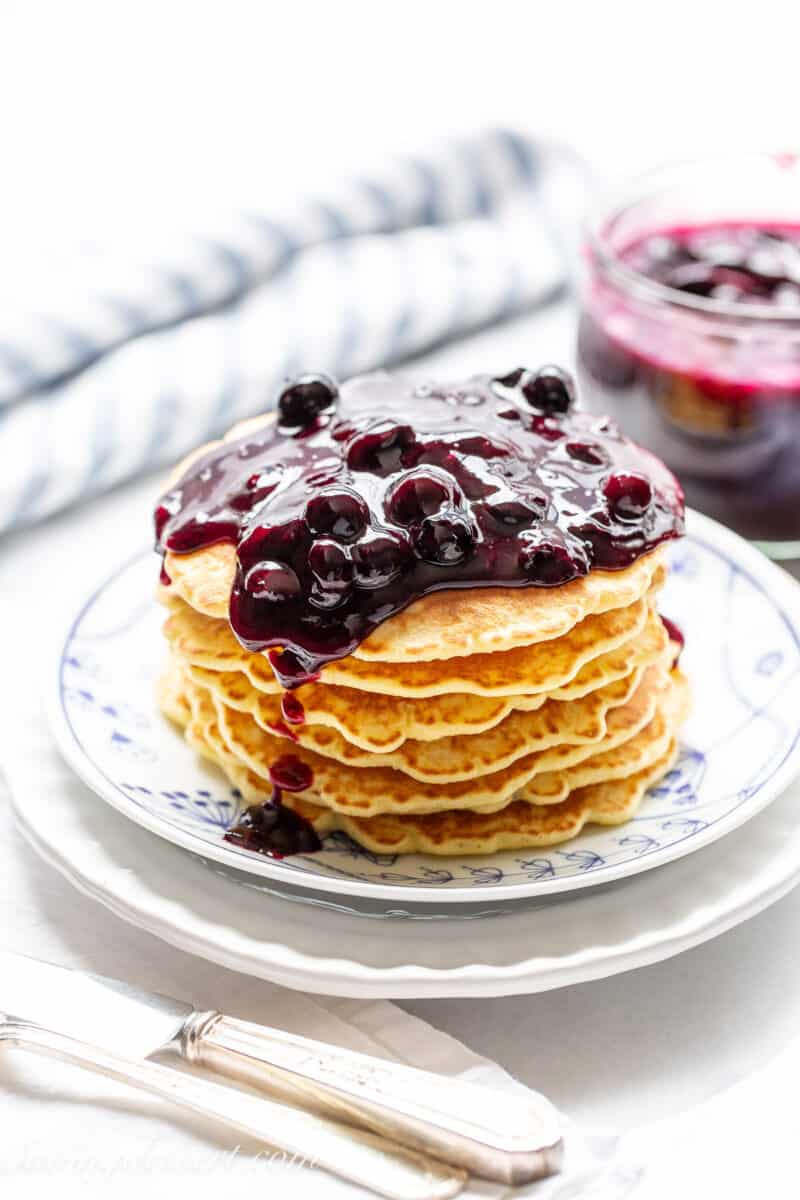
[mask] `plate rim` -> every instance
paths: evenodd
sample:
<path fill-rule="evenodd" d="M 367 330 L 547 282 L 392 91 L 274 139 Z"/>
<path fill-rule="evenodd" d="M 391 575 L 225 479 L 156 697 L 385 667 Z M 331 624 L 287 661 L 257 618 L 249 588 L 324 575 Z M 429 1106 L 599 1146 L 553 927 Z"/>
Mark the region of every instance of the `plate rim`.
<path fill-rule="evenodd" d="M 49 727 L 61 755 L 79 778 L 103 801 L 148 832 L 191 853 L 258 877 L 319 893 L 447 907 L 476 902 L 479 898 L 474 887 L 439 887 L 422 884 L 410 886 L 299 872 L 289 875 L 280 864 L 262 856 L 254 856 L 223 843 L 206 842 L 195 833 L 171 824 L 131 800 L 122 790 L 111 784 L 78 742 L 62 703 L 61 675 L 67 642 L 88 608 L 109 583 L 144 554 L 141 549 L 123 561 L 85 594 L 78 608 L 57 626 L 44 664 L 43 697 Z M 689 837 L 678 840 L 656 854 L 648 854 L 617 864 L 556 880 L 527 880 L 516 883 L 482 884 L 479 901 L 490 906 L 521 899 L 556 897 L 635 876 L 659 868 L 709 846 L 751 819 L 782 793 L 800 772 L 800 729 L 780 764 L 760 789 L 729 814 Z M 687 513 L 687 534 L 715 548 L 746 571 L 775 604 L 800 642 L 800 585 L 747 541 L 709 517 L 690 509 Z"/>
<path fill-rule="evenodd" d="M 238 932 L 227 922 L 212 924 L 215 939 L 174 919 L 174 904 L 159 912 L 153 888 L 147 888 L 148 905 L 136 904 L 129 890 L 118 887 L 118 871 L 129 872 L 125 865 L 112 875 L 105 868 L 90 874 L 50 844 L 44 844 L 37 826 L 28 822 L 13 770 L 9 770 L 10 798 L 18 830 L 38 855 L 85 895 L 98 902 L 121 919 L 186 952 L 196 954 L 227 969 L 236 970 L 286 986 L 331 995 L 401 999 L 480 997 L 535 993 L 607 977 L 663 961 L 702 944 L 761 913 L 800 883 L 800 854 L 796 846 L 790 867 L 776 872 L 776 858 L 768 857 L 767 878 L 730 876 L 745 891 L 737 903 L 721 908 L 698 899 L 689 924 L 685 918 L 664 938 L 662 929 L 643 933 L 615 945 L 606 937 L 594 941 L 564 960 L 523 955 L 513 963 L 499 966 L 478 961 L 447 968 L 432 968 L 413 961 L 390 967 L 365 964 L 356 958 L 315 955 L 288 945 L 286 941 L 258 941 L 259 957 L 230 944 Z M 196 920 L 192 907 L 184 902 L 178 907 Z M 290 903 L 273 894 L 266 899 L 279 905 Z M 178 853 L 176 848 L 167 843 L 168 853 Z M 92 802 L 103 802 L 92 793 Z"/>

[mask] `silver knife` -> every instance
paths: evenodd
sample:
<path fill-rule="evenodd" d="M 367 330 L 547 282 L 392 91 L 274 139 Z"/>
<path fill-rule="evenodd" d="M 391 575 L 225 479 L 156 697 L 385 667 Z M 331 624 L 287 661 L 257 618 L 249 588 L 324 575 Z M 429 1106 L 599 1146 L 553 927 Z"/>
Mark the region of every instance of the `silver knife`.
<path fill-rule="evenodd" d="M 37 1025 L 0 1015 L 0 1045 L 10 1045 L 77 1065 L 126 1083 L 216 1121 L 289 1154 L 297 1164 L 323 1168 L 391 1200 L 448 1200 L 462 1192 L 467 1180 L 466 1173 L 391 1142 L 376 1134 L 349 1126 L 274 1101 L 220 1085 L 146 1060 L 132 1060 Z"/>
<path fill-rule="evenodd" d="M 553 1174 L 560 1168 L 563 1147 L 558 1113 L 542 1095 L 530 1092 L 526 1098 L 405 1066 L 213 1012 L 198 1012 L 193 1006 L 123 982 L 0 951 L 0 1012 L 137 1061 L 166 1050 L 323 1117 L 348 1122 L 488 1179 L 517 1185 Z"/>

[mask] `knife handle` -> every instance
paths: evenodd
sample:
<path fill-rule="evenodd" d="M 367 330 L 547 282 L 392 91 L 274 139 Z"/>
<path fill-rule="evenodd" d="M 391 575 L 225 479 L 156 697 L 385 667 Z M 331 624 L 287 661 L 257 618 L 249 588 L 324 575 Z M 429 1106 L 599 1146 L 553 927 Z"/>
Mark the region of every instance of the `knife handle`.
<path fill-rule="evenodd" d="M 291 1156 L 299 1166 L 319 1166 L 392 1200 L 448 1200 L 463 1189 L 466 1179 L 463 1173 L 360 1129 L 345 1127 L 316 1115 L 144 1060 L 130 1060 L 33 1024 L 0 1017 L 0 1042 L 72 1063 L 134 1086 L 215 1121 L 221 1121 L 242 1134 L 255 1138 Z"/>
<path fill-rule="evenodd" d="M 181 1049 L 185 1057 L 229 1077 L 242 1081 L 321 1114 L 360 1125 L 482 1177 L 510 1184 L 524 1183 L 555 1173 L 560 1167 L 562 1145 L 558 1114 L 545 1098 L 535 1093 L 520 1097 L 341 1048 L 212 1012 L 196 1014 L 184 1027 Z"/>

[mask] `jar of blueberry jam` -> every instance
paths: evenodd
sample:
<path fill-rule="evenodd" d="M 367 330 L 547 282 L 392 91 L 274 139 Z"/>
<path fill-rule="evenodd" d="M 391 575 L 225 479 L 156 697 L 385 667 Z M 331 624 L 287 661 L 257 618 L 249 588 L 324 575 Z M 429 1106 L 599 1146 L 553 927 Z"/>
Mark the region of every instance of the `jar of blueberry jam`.
<path fill-rule="evenodd" d="M 653 173 L 621 201 L 607 206 L 590 228 L 586 255 L 587 273 L 579 331 L 578 355 L 584 401 L 592 409 L 614 414 L 628 435 L 662 457 L 682 481 L 688 502 L 758 543 L 775 558 L 800 563 L 800 163 L 792 156 L 743 155 L 694 163 Z"/>

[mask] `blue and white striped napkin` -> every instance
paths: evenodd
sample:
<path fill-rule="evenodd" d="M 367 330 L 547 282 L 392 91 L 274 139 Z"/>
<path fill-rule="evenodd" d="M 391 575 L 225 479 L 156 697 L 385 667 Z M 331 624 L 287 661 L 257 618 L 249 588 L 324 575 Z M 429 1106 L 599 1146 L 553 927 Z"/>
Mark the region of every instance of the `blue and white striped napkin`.
<path fill-rule="evenodd" d="M 283 211 L 225 214 L 198 233 L 156 238 L 142 250 L 127 245 L 78 248 L 38 266 L 32 254 L 21 278 L 4 277 L 0 295 L 0 532 L 29 523 L 177 457 L 241 418 L 268 409 L 280 379 L 303 369 L 325 369 L 339 378 L 396 361 L 541 302 L 561 288 L 568 272 L 565 242 L 574 226 L 585 181 L 581 166 L 569 153 L 500 129 L 400 162 Z"/>

